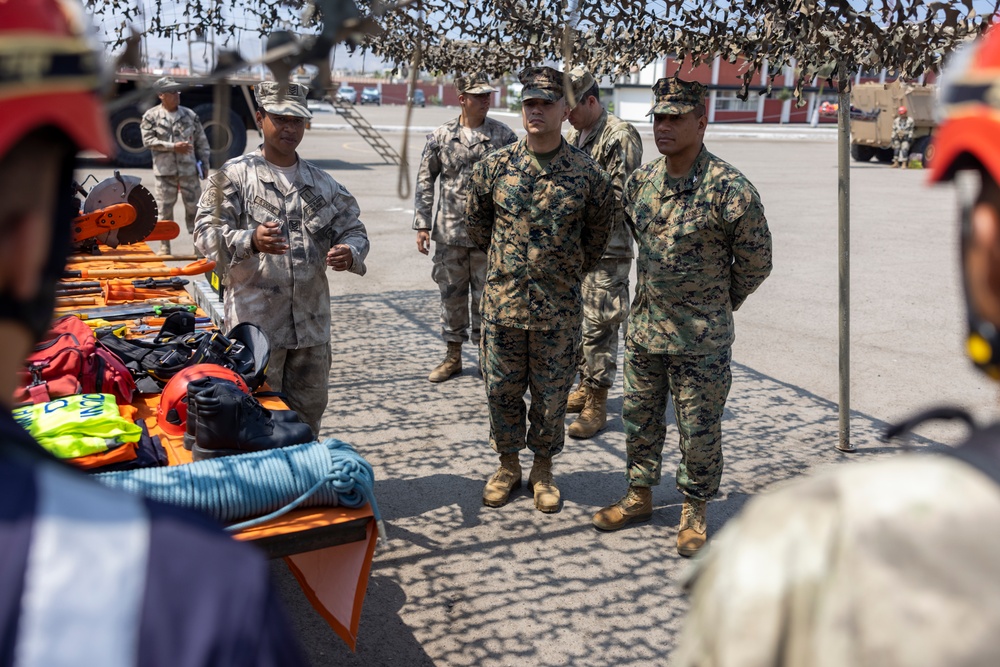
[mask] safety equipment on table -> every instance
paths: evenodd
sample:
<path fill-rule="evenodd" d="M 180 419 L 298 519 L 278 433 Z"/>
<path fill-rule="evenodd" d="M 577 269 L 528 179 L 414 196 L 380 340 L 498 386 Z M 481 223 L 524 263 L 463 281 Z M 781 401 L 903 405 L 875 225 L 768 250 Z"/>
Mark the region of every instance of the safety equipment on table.
<path fill-rule="evenodd" d="M 1000 80 L 997 72 L 1000 65 L 1000 32 L 990 27 L 984 37 L 954 54 L 941 79 L 939 116 L 942 120 L 931 144 L 930 182 L 938 182 L 956 180 L 958 172 L 983 170 L 1000 184 L 1000 99 L 994 92 L 994 87 Z M 976 366 L 995 379 L 1000 380 L 1000 334 L 995 326 L 980 315 L 972 304 L 967 284 L 965 294 L 969 332 L 966 351 Z M 971 235 L 971 219 L 979 183 L 958 188 L 961 200 L 961 236 L 963 262 Z"/>
<path fill-rule="evenodd" d="M 193 380 L 188 384 L 187 393 L 187 412 L 183 442 L 184 449 L 192 451 L 197 440 L 198 410 L 199 405 L 198 398 L 201 394 L 210 391 L 215 384 L 226 383 L 230 380 L 215 377 L 206 377 Z M 277 422 L 301 422 L 299 415 L 293 410 L 268 410 L 261 405 L 260 409 L 266 419 L 271 419 Z"/>
<path fill-rule="evenodd" d="M 232 383 L 245 393 L 249 393 L 249 389 L 241 376 L 232 370 L 214 363 L 202 363 L 185 367 L 172 376 L 164 387 L 157 408 L 157 423 L 161 430 L 168 435 L 177 436 L 184 433 L 189 415 L 188 390 L 190 382 L 204 378 L 218 378 Z"/>
<path fill-rule="evenodd" d="M 192 449 L 192 455 L 195 461 L 285 447 L 314 440 L 311 427 L 305 423 L 292 421 L 276 421 L 261 405 L 257 399 L 242 392 L 230 383 L 216 383 L 205 390 L 191 396 L 191 400 L 197 405 L 195 443 Z"/>
<path fill-rule="evenodd" d="M 264 384 L 270 356 L 270 344 L 268 338 L 261 328 L 252 323 L 242 322 L 233 327 L 226 336 L 235 343 L 241 344 L 245 352 L 240 353 L 241 365 L 237 370 L 244 378 L 252 391 L 256 391 Z M 249 370 L 245 370 L 248 360 L 250 363 Z"/>
<path fill-rule="evenodd" d="M 140 184 L 141 179 L 134 176 L 123 176 L 116 170 L 113 177 L 101 181 L 86 196 L 82 209 L 82 214 L 74 220 L 73 235 L 74 244 L 94 240 L 114 248 L 121 244 L 134 244 L 145 240 L 156 229 L 158 216 L 157 204 L 151 192 Z M 120 220 L 111 213 L 122 209 L 126 217 Z M 77 192 L 83 192 L 82 187 Z"/>
<path fill-rule="evenodd" d="M 907 109 L 905 106 L 902 106 L 898 107 L 897 111 L 899 115 L 903 115 L 907 114 Z"/>
<path fill-rule="evenodd" d="M 0 62 L 3 72 L 0 104 L 0 160 L 22 139 L 36 129 L 53 127 L 65 133 L 78 150 L 94 150 L 111 156 L 113 147 L 108 119 L 97 92 L 106 79 L 102 70 L 102 52 L 85 32 L 86 19 L 81 7 L 62 0 L 35 0 L 31 2 L 0 2 Z M 56 204 L 52 221 L 53 233 L 37 296 L 29 300 L 15 297 L 6 286 L 0 293 L 0 320 L 13 321 L 27 328 L 35 341 L 41 340 L 49 326 L 57 283 L 69 250 L 70 222 L 77 212 L 71 187 L 75 157 L 71 155 L 64 161 L 59 178 L 59 200 Z"/>
<path fill-rule="evenodd" d="M 122 417 L 113 395 L 100 393 L 69 396 L 46 403 L 30 405 L 12 410 L 15 421 L 31 434 L 43 447 L 59 458 L 69 459 L 104 451 L 125 443 L 137 442 L 142 433 L 141 427 Z"/>

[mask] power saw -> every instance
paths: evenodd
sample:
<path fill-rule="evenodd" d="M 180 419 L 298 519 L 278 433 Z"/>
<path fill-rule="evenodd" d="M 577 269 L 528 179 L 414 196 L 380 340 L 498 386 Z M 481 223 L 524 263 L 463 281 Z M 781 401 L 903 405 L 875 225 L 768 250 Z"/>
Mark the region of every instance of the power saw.
<path fill-rule="evenodd" d="M 81 213 L 73 222 L 73 242 L 78 246 L 92 245 L 95 241 L 113 248 L 143 241 L 156 230 L 158 213 L 156 201 L 150 191 L 140 184 L 141 179 L 134 176 L 123 176 L 116 170 L 114 176 L 98 183 L 89 193 L 85 193 L 81 187 L 77 186 L 81 194 L 86 194 Z"/>

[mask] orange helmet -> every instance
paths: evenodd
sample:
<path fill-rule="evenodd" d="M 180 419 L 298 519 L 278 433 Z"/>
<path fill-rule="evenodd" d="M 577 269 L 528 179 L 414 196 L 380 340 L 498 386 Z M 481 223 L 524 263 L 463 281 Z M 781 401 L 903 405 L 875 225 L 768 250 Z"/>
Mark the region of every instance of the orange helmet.
<path fill-rule="evenodd" d="M 940 112 L 943 121 L 936 132 L 932 146 L 933 155 L 930 178 L 931 182 L 951 180 L 958 169 L 979 164 L 1000 183 L 1000 100 L 994 87 L 1000 80 L 1000 32 L 995 28 L 990 28 L 983 37 L 965 50 L 956 53 L 941 79 Z"/>
<path fill-rule="evenodd" d="M 898 107 L 897 111 L 899 115 L 903 115 L 907 114 L 907 109 L 905 106 L 902 106 Z"/>
<path fill-rule="evenodd" d="M 233 382 L 244 392 L 249 394 L 250 390 L 242 377 L 234 371 L 214 363 L 203 363 L 185 367 L 172 376 L 163 389 L 157 409 L 157 423 L 164 433 L 174 436 L 185 434 L 187 413 L 188 383 L 200 378 L 212 377 Z"/>
<path fill-rule="evenodd" d="M 100 54 L 91 43 L 85 29 L 85 16 L 80 5 L 71 0 L 6 0 L 0 3 L 0 72 L 0 157 L 25 135 L 38 128 L 52 125 L 65 132 L 80 150 L 92 149 L 110 156 L 113 148 L 107 116 L 98 96 L 102 72 Z"/>

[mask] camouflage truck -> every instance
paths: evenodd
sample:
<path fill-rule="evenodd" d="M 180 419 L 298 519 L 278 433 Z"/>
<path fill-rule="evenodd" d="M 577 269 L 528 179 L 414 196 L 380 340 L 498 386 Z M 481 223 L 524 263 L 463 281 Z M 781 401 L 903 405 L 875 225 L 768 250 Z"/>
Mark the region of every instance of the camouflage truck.
<path fill-rule="evenodd" d="M 935 98 L 935 87 L 931 85 L 909 84 L 895 81 L 890 83 L 863 83 L 854 87 L 851 93 L 850 131 L 851 135 L 851 155 L 856 161 L 869 162 L 874 156 L 879 162 L 888 163 L 892 161 L 893 154 L 891 145 L 892 127 L 898 107 L 905 106 L 909 116 L 915 120 L 913 139 L 910 150 L 910 156 L 920 154 L 925 167 L 929 161 L 928 147 L 935 124 L 933 113 Z"/>

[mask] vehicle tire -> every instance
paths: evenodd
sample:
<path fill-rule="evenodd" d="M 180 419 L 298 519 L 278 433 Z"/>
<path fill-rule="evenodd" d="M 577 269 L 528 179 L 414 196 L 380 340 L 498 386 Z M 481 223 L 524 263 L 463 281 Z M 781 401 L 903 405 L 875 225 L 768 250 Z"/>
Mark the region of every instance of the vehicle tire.
<path fill-rule="evenodd" d="M 247 131 L 244 122 L 232 109 L 228 109 L 228 122 L 220 125 L 216 123 L 213 116 L 214 108 L 212 104 L 208 103 L 197 106 L 193 110 L 201 121 L 211 148 L 211 168 L 218 168 L 229 159 L 242 155 L 245 149 L 247 141 Z"/>
<path fill-rule="evenodd" d="M 891 163 L 893 160 L 893 150 L 891 147 L 887 148 L 876 149 L 875 156 L 878 162 L 885 164 Z"/>
<path fill-rule="evenodd" d="M 152 166 L 151 151 L 143 145 L 140 125 L 142 115 L 137 107 L 131 106 L 113 113 L 110 118 L 112 135 L 117 147 L 117 152 L 114 159 L 119 166 L 134 168 L 148 168 Z"/>
<path fill-rule="evenodd" d="M 850 149 L 851 156 L 855 161 L 862 162 L 869 162 L 875 155 L 875 149 L 869 146 L 852 143 Z"/>
<path fill-rule="evenodd" d="M 912 154 L 918 153 L 922 155 L 921 162 L 923 168 L 929 168 L 933 150 L 931 144 L 931 135 L 926 135 L 916 139 L 914 142 L 910 152 Z"/>

